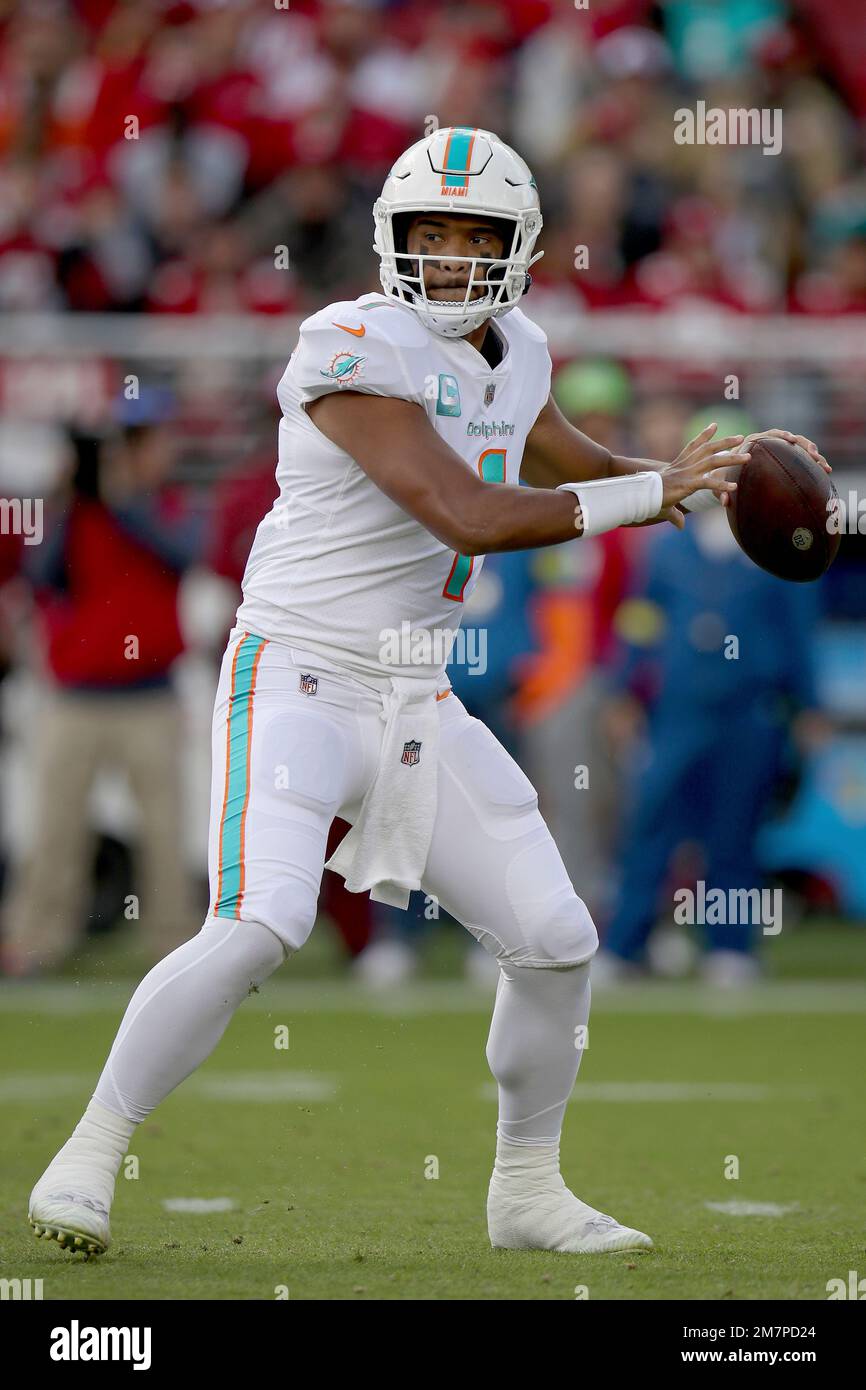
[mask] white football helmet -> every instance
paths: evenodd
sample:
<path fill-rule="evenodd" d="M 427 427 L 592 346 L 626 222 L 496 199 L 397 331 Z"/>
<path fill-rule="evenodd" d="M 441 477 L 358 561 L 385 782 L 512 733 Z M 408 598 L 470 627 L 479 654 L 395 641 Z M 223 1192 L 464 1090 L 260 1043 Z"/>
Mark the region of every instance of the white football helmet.
<path fill-rule="evenodd" d="M 515 306 L 531 284 L 529 269 L 544 253 L 531 254 L 542 225 L 537 186 L 526 163 L 491 131 L 457 127 L 440 129 L 410 147 L 395 163 L 373 208 L 375 224 L 374 248 L 380 256 L 380 277 L 384 292 L 406 302 L 430 330 L 445 337 L 462 337 L 474 331 L 489 318 L 503 315 Z M 466 257 L 470 276 L 463 299 L 449 302 L 429 299 L 424 276 L 425 263 L 443 259 L 426 253 L 407 255 L 405 237 L 411 219 L 418 213 L 439 211 L 478 215 L 505 225 L 507 254 L 500 259 Z M 475 278 L 478 265 L 484 266 L 483 278 Z M 480 287 L 484 293 L 472 297 Z"/>

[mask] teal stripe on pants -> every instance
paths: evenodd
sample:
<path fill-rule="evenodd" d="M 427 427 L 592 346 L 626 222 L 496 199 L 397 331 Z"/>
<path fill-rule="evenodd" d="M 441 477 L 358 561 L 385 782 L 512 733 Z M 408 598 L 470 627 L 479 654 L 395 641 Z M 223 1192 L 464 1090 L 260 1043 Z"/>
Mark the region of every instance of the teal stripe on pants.
<path fill-rule="evenodd" d="M 221 874 L 219 896 L 213 912 L 218 917 L 237 917 L 242 895 L 242 863 L 244 828 L 249 791 L 247 777 L 252 719 L 252 699 L 257 658 L 266 644 L 266 640 L 251 634 L 242 640 L 236 661 L 228 714 L 228 782 L 220 836 L 219 863 Z"/>

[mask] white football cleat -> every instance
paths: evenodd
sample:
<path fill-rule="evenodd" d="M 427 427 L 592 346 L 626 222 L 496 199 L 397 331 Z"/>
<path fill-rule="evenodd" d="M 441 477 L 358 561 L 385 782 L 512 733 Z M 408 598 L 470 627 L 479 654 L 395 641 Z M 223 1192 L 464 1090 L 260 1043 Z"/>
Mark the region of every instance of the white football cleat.
<path fill-rule="evenodd" d="M 104 1253 L 110 1242 L 109 1214 L 114 1195 L 116 1177 L 137 1123 L 116 1114 L 92 1098 L 84 1115 L 71 1136 L 52 1160 L 32 1191 L 29 1206 L 29 1220 L 38 1237 L 55 1240 L 63 1247 L 90 1256 Z"/>
<path fill-rule="evenodd" d="M 74 1182 L 70 1173 L 50 1167 L 31 1193 L 29 1208 L 29 1220 L 37 1237 L 56 1240 L 61 1247 L 90 1256 L 104 1253 L 110 1243 L 109 1210 L 100 1200 L 83 1189 L 84 1184 Z"/>
<path fill-rule="evenodd" d="M 494 1172 L 489 1187 L 487 1206 L 488 1231 L 492 1247 L 507 1249 L 538 1249 L 572 1253 L 603 1253 L 649 1249 L 653 1247 L 652 1239 L 644 1233 L 627 1227 L 576 1198 L 566 1186 L 560 1174 L 546 1176 L 543 1181 L 519 1182 L 512 1178 L 504 1179 Z"/>

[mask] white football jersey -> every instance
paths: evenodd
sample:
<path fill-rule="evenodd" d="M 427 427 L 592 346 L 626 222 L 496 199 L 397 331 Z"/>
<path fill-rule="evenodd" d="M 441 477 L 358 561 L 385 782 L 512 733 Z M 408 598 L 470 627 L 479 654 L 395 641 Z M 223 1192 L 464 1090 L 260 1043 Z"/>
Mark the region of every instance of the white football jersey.
<path fill-rule="evenodd" d="M 343 389 L 405 399 L 422 407 L 434 428 L 459 456 L 488 483 L 517 483 L 526 437 L 549 396 L 551 365 L 545 334 L 516 308 L 487 327 L 501 338 L 504 356 L 494 369 L 466 339 L 447 339 L 429 332 L 408 307 L 378 292 L 327 306 L 302 324 L 298 343 L 277 389 L 281 408 L 277 478 L 280 496 L 259 526 L 247 564 L 237 622 L 246 631 L 304 649 L 379 685 L 382 676 L 430 677 L 441 673 L 484 559 L 456 554 L 379 489 L 352 457 L 318 430 L 303 407 L 324 393 Z"/>

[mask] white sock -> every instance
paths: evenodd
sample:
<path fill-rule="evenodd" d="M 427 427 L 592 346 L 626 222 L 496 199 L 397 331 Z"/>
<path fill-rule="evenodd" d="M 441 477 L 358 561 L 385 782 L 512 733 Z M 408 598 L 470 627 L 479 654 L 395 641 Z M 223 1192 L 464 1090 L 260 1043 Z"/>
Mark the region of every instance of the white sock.
<path fill-rule="evenodd" d="M 498 1134 L 494 1172 L 499 1178 L 521 1184 L 550 1184 L 551 1179 L 561 1181 L 560 1174 L 559 1142 L 534 1145 L 512 1142 Z"/>
<path fill-rule="evenodd" d="M 83 1183 L 85 1192 L 100 1199 L 104 1204 L 106 1211 L 110 1208 L 117 1174 L 136 1127 L 135 1123 L 118 1115 L 91 1099 L 83 1116 L 70 1137 L 56 1155 L 43 1178 L 50 1174 L 47 1186 L 61 1191 L 68 1189 L 73 1192 Z"/>
<path fill-rule="evenodd" d="M 93 1097 L 106 1108 L 134 1123 L 140 1122 L 212 1053 L 240 1002 L 281 964 L 288 953 L 279 938 L 262 924 L 209 917 L 201 931 L 155 966 L 137 988 L 127 1008 Z"/>
<path fill-rule="evenodd" d="M 590 1007 L 589 963 L 563 970 L 503 966 L 487 1045 L 487 1059 L 499 1089 L 498 1137 L 513 1147 L 503 1151 L 513 1163 L 512 1148 L 522 1146 L 534 1151 L 539 1163 L 555 1149 L 557 1155 L 564 1114 L 580 1065 Z M 534 1159 L 527 1153 L 528 1164 Z"/>

